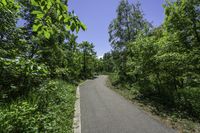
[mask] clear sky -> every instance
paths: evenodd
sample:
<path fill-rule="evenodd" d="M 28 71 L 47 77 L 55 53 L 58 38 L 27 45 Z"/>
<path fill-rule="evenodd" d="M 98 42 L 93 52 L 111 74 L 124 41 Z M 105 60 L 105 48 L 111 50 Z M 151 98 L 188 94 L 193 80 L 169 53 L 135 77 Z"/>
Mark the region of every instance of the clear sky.
<path fill-rule="evenodd" d="M 74 10 L 77 16 L 79 16 L 80 20 L 87 26 L 87 31 L 80 31 L 78 35 L 79 36 L 78 41 L 78 42 L 87 41 L 94 43 L 96 52 L 98 56 L 102 56 L 105 53 L 111 50 L 111 48 L 108 40 L 109 38 L 108 31 L 108 27 L 110 23 L 116 16 L 116 10 L 120 0 L 69 0 L 69 8 L 70 10 Z M 163 22 L 164 18 L 164 10 L 162 6 L 164 2 L 164 0 L 140 0 L 141 5 L 141 9 L 142 9 L 146 19 L 150 22 L 152 22 L 154 26 L 158 26 Z M 129 0 L 132 3 L 137 1 L 135 0 Z"/>

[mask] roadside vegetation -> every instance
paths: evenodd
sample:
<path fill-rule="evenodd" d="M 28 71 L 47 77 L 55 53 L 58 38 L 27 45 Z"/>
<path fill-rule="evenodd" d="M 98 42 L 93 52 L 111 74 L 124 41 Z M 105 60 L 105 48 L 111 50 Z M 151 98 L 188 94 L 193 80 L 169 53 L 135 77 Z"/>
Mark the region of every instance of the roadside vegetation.
<path fill-rule="evenodd" d="M 67 4 L 68 0 L 0 0 L 0 117 L 0 132 L 4 133 L 23 132 L 47 132 L 60 133 L 65 132 L 69 133 L 74 132 L 72 128 L 74 111 L 75 95 L 75 89 L 79 82 L 88 78 L 92 78 L 95 74 L 102 73 L 110 73 L 110 80 L 115 89 L 132 101 L 137 101 L 150 108 L 155 113 L 170 121 L 174 126 L 178 123 L 182 132 L 200 132 L 199 126 L 200 120 L 200 12 L 200 0 L 181 0 L 171 1 L 167 0 L 163 6 L 165 10 L 165 19 L 162 25 L 155 27 L 145 19 L 139 3 L 130 4 L 127 0 L 121 0 L 119 6 L 116 11 L 117 17 L 110 23 L 109 28 L 110 43 L 113 48 L 111 52 L 105 54 L 102 59 L 98 59 L 94 50 L 94 44 L 87 41 L 77 43 L 77 33 L 81 30 L 86 30 L 86 27 L 73 12 L 69 12 Z"/>
<path fill-rule="evenodd" d="M 95 67 L 99 62 L 94 51 L 94 46 L 92 43 L 85 41 L 81 43 L 77 43 L 76 39 L 77 39 L 76 33 L 80 30 L 86 30 L 86 26 L 75 16 L 73 12 L 68 11 L 67 0 L 1 0 L 0 3 L 0 132 L 5 133 L 17 133 L 28 132 L 32 133 L 39 132 L 45 132 L 60 133 L 65 132 L 69 133 L 73 132 L 72 126 L 74 113 L 75 93 L 76 87 L 80 81 L 94 76 L 94 74 L 99 70 Z"/>
<path fill-rule="evenodd" d="M 50 80 L 45 83 L 39 88 L 35 91 L 31 91 L 26 98 L 16 100 L 2 106 L 1 105 L 0 111 L 1 109 L 0 128 L 2 133 L 23 132 L 29 132 L 33 133 L 37 132 L 41 132 L 72 133 L 73 131 L 72 124 L 73 126 L 74 108 L 76 87 L 75 85 L 71 85 L 61 80 Z"/>
<path fill-rule="evenodd" d="M 169 109 L 169 107 L 162 104 L 147 97 L 141 97 L 142 94 L 138 92 L 139 91 L 135 89 L 131 89 L 127 86 L 117 84 L 119 85 L 112 84 L 116 82 L 116 74 L 114 73 L 110 73 L 109 76 L 107 83 L 107 86 L 115 91 L 134 104 L 135 104 L 147 113 L 152 117 L 157 120 L 160 121 L 168 126 L 178 130 L 181 133 L 199 133 L 200 131 L 200 122 L 186 115 L 184 111 L 179 110 L 175 109 Z"/>
<path fill-rule="evenodd" d="M 109 27 L 110 42 L 113 49 L 111 52 L 105 54 L 102 60 L 103 68 L 104 71 L 112 73 L 110 77 L 112 85 L 115 86 L 116 90 L 128 98 L 133 101 L 135 100 L 147 106 L 153 107 L 153 112 L 165 118 L 169 117 L 171 122 L 179 123 L 179 121 L 183 120 L 179 125 L 183 133 L 184 132 L 200 132 L 199 128 L 198 128 L 200 120 L 200 103 L 199 99 L 200 95 L 200 9 L 200 4 L 199 0 L 179 0 L 171 2 L 167 0 L 163 6 L 165 11 L 165 19 L 162 25 L 158 27 L 153 27 L 151 23 L 144 19 L 144 15 L 140 8 L 140 3 L 131 4 L 125 0 L 121 0 L 121 1 L 116 11 L 117 16 L 111 23 Z"/>

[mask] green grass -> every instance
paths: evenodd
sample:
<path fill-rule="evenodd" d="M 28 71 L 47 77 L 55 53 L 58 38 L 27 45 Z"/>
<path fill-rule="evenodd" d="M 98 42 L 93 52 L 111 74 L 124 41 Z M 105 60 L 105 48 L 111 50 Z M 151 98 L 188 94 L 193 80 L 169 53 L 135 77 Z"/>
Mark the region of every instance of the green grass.
<path fill-rule="evenodd" d="M 0 107 L 0 132 L 5 133 L 21 133 L 26 132 L 33 133 L 37 132 L 60 133 L 72 133 L 73 131 L 74 106 L 76 98 L 75 96 L 76 90 L 76 86 L 67 83 L 61 80 L 52 80 L 44 83 L 41 87 L 36 89 L 36 90 L 31 92 L 27 98 L 21 99 Z"/>
<path fill-rule="evenodd" d="M 117 76 L 116 74 L 111 73 L 110 75 L 109 73 L 109 78 L 107 82 L 107 85 L 112 89 L 124 97 L 140 107 L 140 109 L 144 110 L 150 114 L 150 115 L 156 119 L 158 119 L 164 123 L 172 127 L 172 128 L 176 128 L 181 133 L 200 133 L 200 123 L 197 121 L 195 121 L 191 118 L 187 116 L 184 112 L 175 110 L 170 110 L 168 109 L 164 106 L 163 105 L 151 100 L 152 99 L 145 98 L 141 98 L 141 94 L 139 92 L 137 88 L 129 87 L 129 85 L 125 84 L 121 84 L 117 82 L 118 77 Z"/>

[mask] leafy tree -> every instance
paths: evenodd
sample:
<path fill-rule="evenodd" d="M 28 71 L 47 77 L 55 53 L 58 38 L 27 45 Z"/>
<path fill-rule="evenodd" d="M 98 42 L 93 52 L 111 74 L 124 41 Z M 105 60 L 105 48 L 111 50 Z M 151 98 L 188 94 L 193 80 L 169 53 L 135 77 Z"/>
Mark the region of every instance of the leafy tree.
<path fill-rule="evenodd" d="M 117 15 L 117 18 L 114 19 L 109 26 L 109 36 L 110 36 L 109 40 L 111 43 L 111 44 L 115 50 L 122 50 L 126 48 L 127 41 L 128 42 L 133 41 L 135 40 L 137 35 L 140 31 L 144 29 L 145 26 L 150 26 L 150 24 L 143 18 L 143 14 L 140 8 L 140 3 L 133 4 L 129 4 L 128 0 L 121 0 L 119 5 L 116 11 Z"/>
<path fill-rule="evenodd" d="M 96 58 L 94 66 L 95 72 L 95 74 L 102 74 L 104 72 L 104 68 L 103 59 L 102 58 L 98 59 Z"/>
<path fill-rule="evenodd" d="M 178 0 L 175 2 L 169 2 L 169 0 L 165 6 L 165 12 L 166 16 L 165 21 L 165 26 L 168 32 L 177 32 L 179 39 L 185 46 L 186 48 L 190 48 L 195 46 L 199 46 L 200 40 L 200 31 L 199 33 L 200 27 L 200 8 L 199 10 L 200 2 L 197 0 L 191 0 L 193 1 L 185 0 Z"/>
<path fill-rule="evenodd" d="M 143 31 L 143 32 L 147 32 L 150 26 L 150 22 L 149 24 L 143 17 L 143 14 L 140 8 L 140 4 L 139 3 L 133 4 L 129 4 L 128 0 L 121 0 L 119 5 L 116 11 L 117 13 L 117 18 L 114 19 L 109 26 L 109 36 L 110 36 L 109 40 L 114 50 L 114 51 L 118 52 L 117 57 L 118 55 L 117 60 L 120 60 L 114 62 L 117 63 L 116 66 L 120 80 L 125 81 L 123 80 L 128 80 L 126 79 L 127 75 L 126 72 L 127 67 L 126 65 L 128 52 L 127 54 L 127 46 L 128 42 L 134 41 L 139 33 Z"/>
<path fill-rule="evenodd" d="M 82 55 L 79 49 L 78 44 L 76 40 L 79 37 L 73 34 L 70 34 L 68 38 L 66 44 L 65 42 L 64 46 L 66 50 L 66 59 L 68 63 L 67 65 L 69 77 L 69 80 L 72 82 L 77 81 L 79 78 L 80 80 L 80 76 L 82 65 L 80 62 L 81 62 Z"/>
<path fill-rule="evenodd" d="M 1 25 L 0 26 L 0 55 L 1 57 L 10 58 L 15 58 L 17 54 L 20 54 L 23 48 L 23 44 L 22 40 L 19 40 L 20 33 L 19 29 L 16 29 L 16 20 L 18 16 L 17 11 L 18 13 L 19 8 L 18 5 L 12 2 L 8 2 L 5 6 L 2 4 L 0 4 L 0 21 Z M 3 3 L 5 4 L 6 3 L 2 1 L 2 3 Z"/>
<path fill-rule="evenodd" d="M 103 61 L 104 71 L 107 72 L 114 72 L 114 65 L 113 56 L 113 52 L 108 52 L 110 53 L 105 53 L 103 57 Z"/>
<path fill-rule="evenodd" d="M 77 79 L 81 78 L 77 76 L 80 72 L 76 74 L 76 78 L 69 78 L 74 70 L 72 66 L 69 66 L 70 62 L 67 58 L 71 47 L 74 45 L 74 53 L 69 56 L 74 56 L 73 61 L 75 62 L 79 59 L 80 55 L 75 45 L 77 45 L 76 40 L 71 37 L 71 34 L 75 29 L 77 33 L 80 28 L 84 30 L 86 28 L 78 18 L 78 17 L 68 11 L 67 2 L 66 0 L 65 1 L 57 0 L 58 1 L 50 0 L 47 1 L 45 0 L 40 1 L 36 0 L 26 1 L 18 0 L 2 0 L 0 3 L 0 14 L 2 14 L 0 19 L 1 23 L 0 30 L 0 38 L 1 36 L 0 45 L 0 66 L 1 86 L 0 84 L 1 92 L 1 98 L 13 99 L 17 96 L 26 95 L 28 91 L 39 85 L 43 80 L 48 79 L 47 76 L 49 73 L 51 78 L 61 78 L 69 81 L 73 79 L 79 80 Z M 25 25 L 21 27 L 16 27 L 17 19 L 25 19 Z M 72 41 L 68 43 L 70 47 L 65 46 L 65 40 L 68 40 Z M 80 69 L 80 67 L 76 69 Z"/>
<path fill-rule="evenodd" d="M 94 68 L 95 67 L 94 64 L 95 66 L 94 62 L 96 57 L 96 53 L 94 51 L 94 46 L 93 44 L 86 41 L 83 42 L 79 44 L 79 48 L 82 54 L 82 61 L 83 67 L 82 65 L 81 76 L 83 78 L 88 78 L 93 76 Z"/>

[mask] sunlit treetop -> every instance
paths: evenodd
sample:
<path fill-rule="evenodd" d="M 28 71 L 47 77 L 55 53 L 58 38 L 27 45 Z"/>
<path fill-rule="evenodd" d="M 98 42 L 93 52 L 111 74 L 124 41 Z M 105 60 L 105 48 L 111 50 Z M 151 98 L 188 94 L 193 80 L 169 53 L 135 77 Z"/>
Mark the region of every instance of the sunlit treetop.
<path fill-rule="evenodd" d="M 33 8 L 34 10 L 30 13 L 33 15 L 35 15 L 34 23 L 32 29 L 33 31 L 37 33 L 38 36 L 43 36 L 43 34 L 45 38 L 48 39 L 56 32 L 57 33 L 69 31 L 75 32 L 74 31 L 78 32 L 80 29 L 85 30 L 86 30 L 86 26 L 80 21 L 78 17 L 68 11 L 67 0 L 30 0 L 30 4 Z M 21 11 L 20 10 L 21 5 L 23 5 L 23 2 L 18 0 L 2 0 L 0 3 L 0 7 L 6 9 L 7 9 L 10 11 L 9 9 L 13 8 L 20 9 L 17 11 Z"/>

